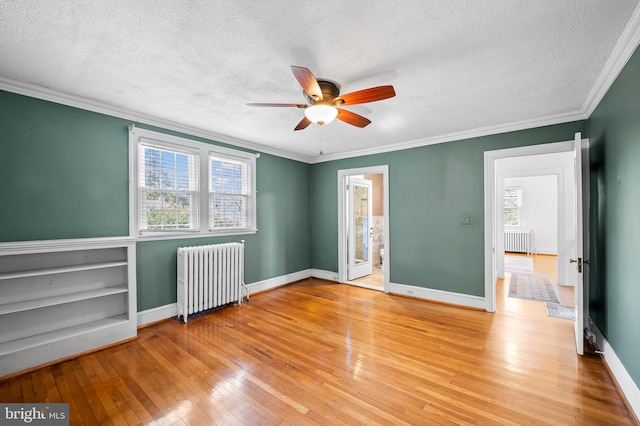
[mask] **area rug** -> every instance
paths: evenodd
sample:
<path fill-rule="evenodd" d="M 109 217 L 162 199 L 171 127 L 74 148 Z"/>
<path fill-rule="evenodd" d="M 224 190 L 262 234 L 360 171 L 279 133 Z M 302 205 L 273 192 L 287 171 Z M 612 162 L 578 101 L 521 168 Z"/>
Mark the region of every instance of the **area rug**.
<path fill-rule="evenodd" d="M 532 257 L 514 256 L 504 255 L 504 264 L 505 272 L 515 273 L 519 273 L 534 274 L 534 266 Z"/>
<path fill-rule="evenodd" d="M 551 303 L 547 303 L 548 316 L 556 317 L 571 320 L 575 320 L 575 309 L 573 306 L 569 306 Z"/>
<path fill-rule="evenodd" d="M 543 276 L 530 274 L 512 274 L 510 281 L 509 297 L 554 303 L 558 304 L 559 300 L 549 279 Z"/>

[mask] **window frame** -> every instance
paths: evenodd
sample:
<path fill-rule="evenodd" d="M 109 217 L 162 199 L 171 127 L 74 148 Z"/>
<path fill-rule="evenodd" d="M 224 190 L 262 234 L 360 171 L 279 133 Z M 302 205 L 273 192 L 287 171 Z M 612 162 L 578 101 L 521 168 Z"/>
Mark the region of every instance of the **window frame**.
<path fill-rule="evenodd" d="M 129 131 L 129 234 L 141 240 L 174 239 L 253 234 L 257 233 L 256 172 L 256 160 L 259 154 L 237 150 L 144 129 L 131 125 Z M 198 221 L 195 225 L 195 229 L 143 230 L 139 229 L 140 206 L 140 145 L 149 145 L 178 152 L 195 153 L 198 164 L 198 217 Z M 231 161 L 246 163 L 248 169 L 246 183 L 247 187 L 247 224 L 243 227 L 229 227 L 212 230 L 210 226 L 210 202 L 209 198 L 210 182 L 210 156 L 227 159 Z"/>
<path fill-rule="evenodd" d="M 523 208 L 522 210 L 524 193 L 522 186 L 505 186 L 503 192 L 503 222 L 505 227 L 511 229 L 515 229 L 524 227 Z M 506 190 L 518 190 L 519 193 L 517 209 L 518 211 L 518 224 L 516 225 L 506 223 L 506 216 L 505 211 L 507 208 L 505 203 L 506 199 Z"/>
<path fill-rule="evenodd" d="M 169 146 L 163 143 L 146 139 L 143 141 L 139 141 L 137 146 L 138 152 L 138 157 L 137 164 L 138 168 L 137 195 L 138 208 L 137 217 L 139 226 L 142 217 L 147 215 L 141 210 L 140 201 L 144 192 L 155 192 L 160 194 L 171 193 L 184 193 L 188 195 L 191 201 L 190 203 L 189 222 L 194 226 L 189 228 L 174 228 L 164 229 L 161 227 L 156 229 L 148 228 L 143 231 L 146 233 L 156 233 L 160 232 L 173 233 L 177 231 L 192 232 L 197 232 L 200 226 L 199 211 L 200 198 L 199 165 L 199 152 L 194 150 L 181 149 L 176 145 Z M 190 171 L 188 175 L 189 185 L 188 190 L 173 188 L 166 189 L 161 186 L 157 188 L 142 185 L 142 179 L 146 179 L 146 168 L 142 156 L 145 149 L 149 148 L 160 151 L 160 157 L 162 158 L 164 152 L 187 156 Z"/>
<path fill-rule="evenodd" d="M 208 222 L 209 229 L 212 230 L 214 221 L 211 212 L 213 208 L 212 203 L 216 196 L 221 197 L 237 198 L 239 197 L 243 200 L 246 207 L 243 211 L 243 222 L 251 223 L 252 220 L 250 215 L 253 210 L 252 206 L 254 202 L 251 198 L 251 186 L 246 184 L 248 179 L 243 178 L 241 181 L 242 185 L 240 192 L 229 192 L 215 191 L 213 187 L 213 161 L 217 160 L 228 163 L 242 164 L 243 169 L 240 173 L 245 177 L 250 174 L 250 167 L 244 159 L 231 156 L 222 156 L 215 152 L 209 152 L 207 165 L 208 169 L 207 192 L 208 198 L 207 200 L 209 209 Z M 225 229 L 231 230 L 236 229 L 244 229 L 247 227 L 219 227 L 215 232 L 224 232 Z M 225 179 L 224 173 L 220 178 Z"/>

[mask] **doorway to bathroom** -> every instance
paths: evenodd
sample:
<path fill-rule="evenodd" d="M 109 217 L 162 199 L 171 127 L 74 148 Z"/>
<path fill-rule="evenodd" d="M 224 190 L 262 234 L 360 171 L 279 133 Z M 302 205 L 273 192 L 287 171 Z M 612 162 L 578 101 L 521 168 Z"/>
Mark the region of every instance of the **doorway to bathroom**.
<path fill-rule="evenodd" d="M 388 198 L 388 165 L 338 171 L 338 208 L 339 212 L 338 225 L 339 282 L 381 291 L 388 291 L 389 271 Z"/>

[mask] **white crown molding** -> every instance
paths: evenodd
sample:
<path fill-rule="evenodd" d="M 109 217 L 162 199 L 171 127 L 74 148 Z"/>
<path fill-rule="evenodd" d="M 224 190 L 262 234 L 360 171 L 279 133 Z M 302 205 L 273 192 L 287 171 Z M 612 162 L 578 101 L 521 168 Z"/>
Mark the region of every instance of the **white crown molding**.
<path fill-rule="evenodd" d="M 587 97 L 583 106 L 580 110 L 536 119 L 526 120 L 503 125 L 491 126 L 427 138 L 420 139 L 386 146 L 347 152 L 338 154 L 327 154 L 313 158 L 311 164 L 396 151 L 430 145 L 521 130 L 588 119 L 607 92 L 634 52 L 640 44 L 640 4 L 638 4 L 615 46 L 600 75 Z"/>
<path fill-rule="evenodd" d="M 608 91 L 636 49 L 640 44 L 640 4 L 638 4 L 626 26 L 619 38 L 600 75 L 589 94 L 582 109 L 587 117 L 591 115 Z"/>
<path fill-rule="evenodd" d="M 261 145 L 155 117 L 129 110 L 108 105 L 104 103 L 42 87 L 37 85 L 0 77 L 0 90 L 14 93 L 73 107 L 137 122 L 200 137 L 217 142 L 224 143 L 281 157 L 306 163 L 312 164 L 362 156 L 390 152 L 484 136 L 586 119 L 587 115 L 581 112 L 572 112 L 535 119 L 516 122 L 504 125 L 490 126 L 428 138 L 424 138 L 385 146 L 314 157 L 309 157 L 271 148 Z"/>
<path fill-rule="evenodd" d="M 148 115 L 110 105 L 78 96 L 64 93 L 36 85 L 0 77 L 0 90 L 6 91 L 129 120 L 159 127 L 207 139 L 306 163 L 313 164 L 368 155 L 378 154 L 409 149 L 424 146 L 498 134 L 532 128 L 588 119 L 607 92 L 640 43 L 640 3 L 636 8 L 616 44 L 600 75 L 593 86 L 580 110 L 501 125 L 485 127 L 378 147 L 313 157 L 306 156 L 271 148 L 266 146 Z"/>
<path fill-rule="evenodd" d="M 343 159 L 403 150 L 425 146 L 474 138 L 551 125 L 564 123 L 574 121 L 584 120 L 588 117 L 583 112 L 577 111 L 515 122 L 503 125 L 489 126 L 470 130 L 432 137 L 413 140 L 411 141 L 343 153 L 318 156 L 310 160 L 311 164 L 319 163 Z"/>
<path fill-rule="evenodd" d="M 586 119 L 588 116 L 581 112 L 572 112 L 535 119 L 516 122 L 504 125 L 490 126 L 428 138 L 424 138 L 385 146 L 314 157 L 309 157 L 271 148 L 258 144 L 208 131 L 141 113 L 108 105 L 104 103 L 74 95 L 68 94 L 33 84 L 10 79 L 0 76 L 0 90 L 18 94 L 98 113 L 120 118 L 179 132 L 189 135 L 200 137 L 216 142 L 224 143 L 284 158 L 311 164 L 382 153 L 397 151 L 435 144 L 443 143 L 496 134 Z"/>
<path fill-rule="evenodd" d="M 188 135 L 200 137 L 216 142 L 228 144 L 243 148 L 302 162 L 309 163 L 311 158 L 271 148 L 247 141 L 186 125 L 123 108 L 117 107 L 83 97 L 65 93 L 33 84 L 10 79 L 0 76 L 0 90 L 14 93 L 81 109 L 137 122 L 183 133 Z"/>

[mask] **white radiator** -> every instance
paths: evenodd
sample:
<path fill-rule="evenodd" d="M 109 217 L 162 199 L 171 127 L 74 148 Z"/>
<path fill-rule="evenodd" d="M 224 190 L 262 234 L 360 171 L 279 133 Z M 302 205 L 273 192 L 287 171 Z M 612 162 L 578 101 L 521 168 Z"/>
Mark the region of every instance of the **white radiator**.
<path fill-rule="evenodd" d="M 504 252 L 517 252 L 529 254 L 531 253 L 531 230 L 509 230 L 504 232 Z"/>
<path fill-rule="evenodd" d="M 240 305 L 242 304 L 242 291 L 248 292 L 244 282 L 244 241 L 240 243 L 229 243 L 210 245 L 178 248 L 177 275 L 177 304 L 178 318 L 182 317 L 184 322 L 187 322 L 188 315 L 236 302 Z"/>

